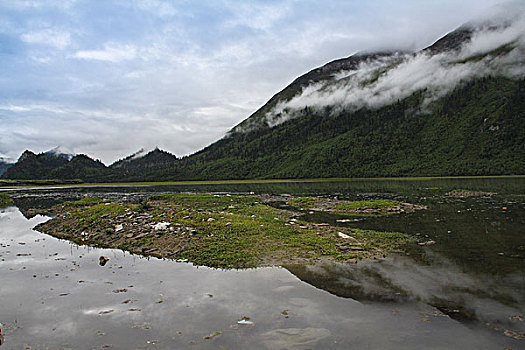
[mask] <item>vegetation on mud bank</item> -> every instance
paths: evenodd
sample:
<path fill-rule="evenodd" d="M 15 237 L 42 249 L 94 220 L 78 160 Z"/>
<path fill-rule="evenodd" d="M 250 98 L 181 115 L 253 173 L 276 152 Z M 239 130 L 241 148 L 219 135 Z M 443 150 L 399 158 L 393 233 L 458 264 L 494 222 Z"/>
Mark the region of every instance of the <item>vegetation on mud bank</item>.
<path fill-rule="evenodd" d="M 387 199 L 354 201 L 345 201 L 336 199 L 317 197 L 298 197 L 287 200 L 286 203 L 291 206 L 303 209 L 328 212 L 341 215 L 356 216 L 376 216 L 397 214 L 405 212 L 413 212 L 417 210 L 426 209 L 426 207 L 421 205 L 416 205 L 399 201 Z"/>
<path fill-rule="evenodd" d="M 355 262 L 359 259 L 383 256 L 389 251 L 414 241 L 403 233 L 382 232 L 312 223 L 301 220 L 300 213 L 267 206 L 268 199 L 261 196 L 244 196 L 201 194 L 168 194 L 154 196 L 138 204 L 123 203 L 87 198 L 74 202 L 69 202 L 53 207 L 50 211 L 57 216 L 38 226 L 38 230 L 56 237 L 70 240 L 76 243 L 127 250 L 133 253 L 167 258 L 187 260 L 195 264 L 219 268 L 245 268 L 292 263 L 305 263 L 320 259 L 334 259 L 338 261 Z M 336 201 L 338 205 L 353 202 Z M 365 210 L 359 206 L 354 210 Z"/>
<path fill-rule="evenodd" d="M 23 180 L 14 180 L 0 179 L 0 186 L 6 187 L 9 186 L 35 186 L 58 185 L 75 185 L 82 184 L 82 180 L 69 180 L 57 179 Z"/>
<path fill-rule="evenodd" d="M 492 192 L 476 191 L 469 190 L 463 189 L 455 189 L 445 194 L 448 196 L 457 197 L 471 197 L 488 196 L 492 196 L 496 194 Z"/>
<path fill-rule="evenodd" d="M 3 208 L 9 206 L 13 202 L 11 197 L 8 195 L 4 193 L 0 193 L 0 208 Z"/>

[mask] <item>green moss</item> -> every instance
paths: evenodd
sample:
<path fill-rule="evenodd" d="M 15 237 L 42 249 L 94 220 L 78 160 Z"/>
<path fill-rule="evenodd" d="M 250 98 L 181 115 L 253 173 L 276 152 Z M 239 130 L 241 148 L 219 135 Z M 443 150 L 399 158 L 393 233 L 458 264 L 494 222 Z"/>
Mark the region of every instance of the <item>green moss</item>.
<path fill-rule="evenodd" d="M 314 197 L 297 197 L 299 198 L 294 198 L 288 201 L 289 205 L 296 206 L 302 208 L 308 208 L 315 204 L 318 198 Z"/>
<path fill-rule="evenodd" d="M 12 204 L 12 198 L 8 195 L 4 193 L 0 193 L 0 208 L 3 208 L 8 206 Z"/>
<path fill-rule="evenodd" d="M 348 210 L 365 209 L 369 208 L 374 209 L 386 209 L 394 207 L 403 203 L 398 201 L 392 200 L 383 199 L 381 200 L 373 200 L 355 201 L 339 203 L 336 204 L 336 208 L 340 210 Z"/>

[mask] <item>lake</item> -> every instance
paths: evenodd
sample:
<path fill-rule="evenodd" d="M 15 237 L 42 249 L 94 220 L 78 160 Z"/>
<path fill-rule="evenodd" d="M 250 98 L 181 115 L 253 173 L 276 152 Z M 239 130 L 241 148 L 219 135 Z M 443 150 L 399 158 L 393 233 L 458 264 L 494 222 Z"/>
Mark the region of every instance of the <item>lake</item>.
<path fill-rule="evenodd" d="M 525 349 L 525 178 L 479 178 L 475 179 L 423 179 L 330 181 L 299 183 L 244 184 L 124 187 L 62 188 L 22 190 L 12 193 L 16 205 L 0 210 L 0 321 L 3 325 L 0 349 L 127 349 L 233 349 L 237 348 L 300 349 Z M 49 218 L 40 216 L 24 218 L 24 209 L 37 207 L 44 208 L 68 200 L 79 199 L 87 195 L 117 200 L 137 201 L 152 194 L 173 192 L 262 193 L 327 196 L 349 199 L 395 199 L 429 206 L 428 210 L 386 217 L 371 217 L 340 225 L 385 231 L 404 232 L 423 241 L 434 240 L 435 244 L 423 247 L 416 246 L 379 260 L 362 261 L 357 264 L 323 263 L 307 266 L 298 265 L 244 270 L 219 270 L 134 255 L 121 251 L 80 246 L 34 231 L 33 227 Z M 446 195 L 453 189 L 492 192 L 496 195 L 461 198 Z M 310 221 L 335 223 L 340 216 L 322 213 L 307 216 Z M 105 266 L 99 264 L 100 255 L 110 259 Z"/>

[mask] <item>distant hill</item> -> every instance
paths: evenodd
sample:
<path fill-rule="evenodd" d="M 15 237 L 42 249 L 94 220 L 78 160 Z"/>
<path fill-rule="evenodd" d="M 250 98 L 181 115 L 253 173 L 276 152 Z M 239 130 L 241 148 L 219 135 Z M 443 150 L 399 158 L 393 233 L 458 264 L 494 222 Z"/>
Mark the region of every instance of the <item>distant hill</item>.
<path fill-rule="evenodd" d="M 47 175 L 46 179 L 80 179 L 88 181 L 98 180 L 107 170 L 106 166 L 99 160 L 94 160 L 87 156 L 82 154 L 73 156 L 70 161 L 50 171 Z"/>
<path fill-rule="evenodd" d="M 28 150 L 25 150 L 14 165 L 7 169 L 1 178 L 10 179 L 48 179 L 51 172 L 57 168 L 66 164 L 69 162 L 66 158 L 44 153 L 36 154 Z"/>
<path fill-rule="evenodd" d="M 116 162 L 108 167 L 98 160 L 94 160 L 88 156 L 82 154 L 71 157 L 59 152 L 45 152 L 37 155 L 27 149 L 15 164 L 6 171 L 2 178 L 27 180 L 28 179 L 79 179 L 92 182 L 108 181 L 112 182 L 126 180 L 126 181 L 153 180 L 157 178 L 157 172 L 163 173 L 177 164 L 177 158 L 173 155 L 157 148 L 147 153 L 134 154 Z"/>
<path fill-rule="evenodd" d="M 54 148 L 45 152 L 44 153 L 49 156 L 60 157 L 70 160 L 75 156 L 75 153 L 66 149 L 61 146 L 58 146 Z"/>
<path fill-rule="evenodd" d="M 169 167 L 174 165 L 177 160 L 176 156 L 168 152 L 156 148 L 148 153 L 146 153 L 143 149 L 129 156 L 110 165 L 110 168 L 117 169 L 134 169 L 141 168 L 145 169 L 150 168 L 164 168 Z"/>

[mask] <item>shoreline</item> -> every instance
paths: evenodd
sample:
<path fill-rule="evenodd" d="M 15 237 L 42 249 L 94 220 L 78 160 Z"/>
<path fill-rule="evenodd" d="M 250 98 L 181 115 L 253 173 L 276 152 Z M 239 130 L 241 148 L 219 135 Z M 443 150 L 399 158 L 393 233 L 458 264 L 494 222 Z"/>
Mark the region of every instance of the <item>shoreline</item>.
<path fill-rule="evenodd" d="M 397 181 L 401 182 L 408 181 L 456 180 L 483 179 L 525 179 L 525 175 L 483 175 L 479 176 L 442 176 L 402 177 L 350 178 L 323 178 L 301 179 L 255 179 L 233 180 L 194 180 L 170 181 L 148 182 L 121 182 L 79 183 L 70 183 L 68 180 L 0 180 L 0 192 L 8 191 L 27 190 L 37 190 L 77 188 L 94 188 L 99 187 L 103 188 L 122 187 L 141 187 L 164 186 L 206 185 L 228 185 L 251 184 L 306 183 L 339 182 L 380 181 Z M 51 183 L 33 184 L 25 184 L 25 182 L 34 182 L 44 181 L 43 182 L 49 181 Z M 21 184 L 16 184 L 17 181 L 23 182 Z"/>

